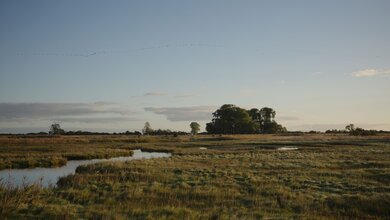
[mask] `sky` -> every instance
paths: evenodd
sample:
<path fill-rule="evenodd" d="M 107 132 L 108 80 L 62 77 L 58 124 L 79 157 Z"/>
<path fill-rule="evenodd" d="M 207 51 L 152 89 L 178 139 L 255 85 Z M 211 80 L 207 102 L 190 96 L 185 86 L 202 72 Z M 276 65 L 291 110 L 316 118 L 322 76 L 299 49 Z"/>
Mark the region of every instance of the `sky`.
<path fill-rule="evenodd" d="M 276 120 L 291 130 L 312 130 L 341 129 L 350 123 L 367 129 L 390 130 L 390 0 L 305 0 L 245 1 L 214 0 L 181 1 L 69 0 L 64 1 L 40 0 L 1 0 L 0 5 L 0 133 L 15 133 L 47 131 L 51 123 L 60 123 L 65 130 L 114 131 L 141 130 L 147 120 L 153 128 L 190 131 L 189 122 L 198 121 L 203 130 L 212 117 L 212 113 L 223 104 L 234 104 L 244 108 L 272 107 L 276 112 Z"/>

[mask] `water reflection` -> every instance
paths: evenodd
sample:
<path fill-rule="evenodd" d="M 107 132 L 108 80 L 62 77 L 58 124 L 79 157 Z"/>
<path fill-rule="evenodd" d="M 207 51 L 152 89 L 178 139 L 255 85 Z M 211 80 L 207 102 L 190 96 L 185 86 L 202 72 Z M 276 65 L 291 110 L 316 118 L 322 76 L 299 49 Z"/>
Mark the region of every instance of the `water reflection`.
<path fill-rule="evenodd" d="M 60 177 L 66 176 L 75 173 L 76 168 L 81 165 L 85 165 L 97 163 L 102 162 L 109 162 L 126 161 L 140 159 L 161 158 L 165 157 L 169 157 L 172 155 L 169 153 L 153 152 L 144 152 L 140 150 L 133 150 L 134 153 L 133 156 L 122 157 L 118 157 L 107 159 L 76 160 L 72 160 L 68 161 L 66 165 L 62 167 L 50 168 L 42 168 L 20 169 L 8 169 L 0 171 L 0 180 L 2 183 L 9 184 L 13 186 L 22 186 L 25 184 L 40 183 L 43 187 L 47 187 L 51 185 L 55 185 Z"/>

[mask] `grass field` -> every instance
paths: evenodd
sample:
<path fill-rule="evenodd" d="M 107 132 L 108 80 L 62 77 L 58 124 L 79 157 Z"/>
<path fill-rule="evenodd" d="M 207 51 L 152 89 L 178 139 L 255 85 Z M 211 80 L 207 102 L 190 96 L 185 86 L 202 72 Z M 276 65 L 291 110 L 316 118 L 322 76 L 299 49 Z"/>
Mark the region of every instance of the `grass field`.
<path fill-rule="evenodd" d="M 71 159 L 97 158 L 131 154 L 131 149 L 172 152 L 173 157 L 147 160 L 111 163 L 104 163 L 79 167 L 76 174 L 60 179 L 57 188 L 46 189 L 36 185 L 19 188 L 4 185 L 0 186 L 0 216 L 5 218 L 94 219 L 282 219 L 298 218 L 319 219 L 390 219 L 390 135 L 382 135 L 366 137 L 354 137 L 346 135 L 333 135 L 315 134 L 294 136 L 258 135 L 211 136 L 147 137 L 117 136 L 74 136 L 48 137 L 0 136 L 0 168 L 15 167 L 58 166 Z M 276 148 L 284 146 L 294 146 L 300 149 L 292 151 L 281 151 Z"/>

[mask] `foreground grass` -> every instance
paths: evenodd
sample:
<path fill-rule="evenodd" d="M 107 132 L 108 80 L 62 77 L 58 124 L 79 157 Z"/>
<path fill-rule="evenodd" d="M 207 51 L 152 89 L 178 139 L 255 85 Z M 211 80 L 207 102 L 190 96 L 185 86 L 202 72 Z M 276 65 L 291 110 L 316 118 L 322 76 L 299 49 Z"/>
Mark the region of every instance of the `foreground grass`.
<path fill-rule="evenodd" d="M 297 137 L 262 136 L 199 137 L 194 139 L 186 137 L 176 139 L 162 138 L 153 138 L 135 143 L 124 137 L 107 137 L 106 143 L 111 139 L 112 146 L 118 147 L 126 145 L 130 149 L 140 147 L 149 150 L 161 150 L 174 152 L 171 158 L 111 163 L 105 163 L 79 167 L 76 174 L 60 179 L 57 188 L 43 189 L 37 186 L 27 186 L 19 189 L 8 186 L 0 187 L 0 204 L 1 216 L 12 218 L 53 218 L 72 219 L 76 218 L 99 219 L 256 219 L 314 218 L 331 219 L 339 218 L 356 219 L 390 219 L 390 137 L 386 136 L 358 139 L 347 136 L 334 136 L 317 135 Z M 274 151 L 275 146 L 293 145 L 301 147 L 296 151 Z M 199 147 L 207 147 L 209 150 L 200 150 Z"/>

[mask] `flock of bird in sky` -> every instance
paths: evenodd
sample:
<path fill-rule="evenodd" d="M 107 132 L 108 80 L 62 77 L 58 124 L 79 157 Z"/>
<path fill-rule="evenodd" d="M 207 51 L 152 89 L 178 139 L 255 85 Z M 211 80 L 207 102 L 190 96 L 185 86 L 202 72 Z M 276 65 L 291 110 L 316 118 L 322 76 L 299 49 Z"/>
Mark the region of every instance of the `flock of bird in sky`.
<path fill-rule="evenodd" d="M 118 54 L 122 54 L 136 52 L 138 51 L 151 50 L 169 48 L 174 48 L 195 47 L 222 47 L 224 46 L 217 45 L 198 43 L 186 43 L 184 44 L 169 44 L 159 45 L 147 47 L 137 48 L 125 50 L 109 51 L 105 50 L 101 51 L 96 51 L 87 53 L 75 52 L 70 52 L 72 53 L 66 52 L 20 52 L 16 54 L 19 56 L 57 56 L 78 57 L 84 57 L 86 58 L 97 55 Z"/>

